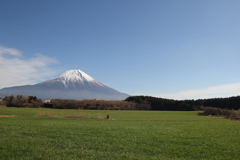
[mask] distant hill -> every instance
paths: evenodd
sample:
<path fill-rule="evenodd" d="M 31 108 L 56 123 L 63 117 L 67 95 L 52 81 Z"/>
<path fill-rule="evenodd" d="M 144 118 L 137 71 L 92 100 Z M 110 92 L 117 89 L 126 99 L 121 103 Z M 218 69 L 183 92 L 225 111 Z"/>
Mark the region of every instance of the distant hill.
<path fill-rule="evenodd" d="M 37 98 L 44 99 L 48 98 L 51 99 L 73 99 L 77 100 L 88 99 L 94 99 L 117 100 L 123 100 L 130 95 L 122 93 L 111 88 L 97 81 L 82 71 L 80 70 L 68 70 L 60 75 L 49 80 L 33 85 L 27 85 L 21 86 L 11 87 L 0 89 L 0 95 L 6 96 L 7 95 L 20 95 L 37 96 Z"/>

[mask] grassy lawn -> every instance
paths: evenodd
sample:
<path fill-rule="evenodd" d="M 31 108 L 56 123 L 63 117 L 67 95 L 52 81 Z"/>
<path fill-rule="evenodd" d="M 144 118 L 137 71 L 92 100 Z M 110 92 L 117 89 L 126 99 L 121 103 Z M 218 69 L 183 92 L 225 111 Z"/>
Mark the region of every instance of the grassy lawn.
<path fill-rule="evenodd" d="M 89 110 L 63 110 L 24 108 L 14 108 L 0 107 L 0 115 L 16 116 L 14 117 L 0 117 L 0 159 L 232 159 L 239 159 L 240 155 L 240 122 L 211 117 L 201 116 L 196 112 L 154 111 L 111 111 Z M 89 118 L 102 118 L 108 114 L 111 120 L 91 119 Z M 63 118 L 67 116 L 86 118 L 86 119 Z"/>

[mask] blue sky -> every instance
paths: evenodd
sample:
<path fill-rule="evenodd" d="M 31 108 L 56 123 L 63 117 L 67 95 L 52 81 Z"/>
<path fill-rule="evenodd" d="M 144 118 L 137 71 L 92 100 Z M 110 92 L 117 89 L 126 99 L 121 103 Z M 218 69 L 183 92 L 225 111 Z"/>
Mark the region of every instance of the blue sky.
<path fill-rule="evenodd" d="M 74 0 L 70 1 L 60 0 L 26 0 L 22 1 L 16 0 L 0 0 L 0 71 L 1 75 L 0 82 L 0 88 L 29 84 L 34 84 L 54 77 L 70 69 L 80 69 L 95 79 L 119 91 L 134 95 L 146 95 L 166 98 L 183 99 L 192 99 L 216 97 L 224 97 L 240 95 L 240 0 L 203 0 L 199 1 L 189 0 L 101 0 Z"/>

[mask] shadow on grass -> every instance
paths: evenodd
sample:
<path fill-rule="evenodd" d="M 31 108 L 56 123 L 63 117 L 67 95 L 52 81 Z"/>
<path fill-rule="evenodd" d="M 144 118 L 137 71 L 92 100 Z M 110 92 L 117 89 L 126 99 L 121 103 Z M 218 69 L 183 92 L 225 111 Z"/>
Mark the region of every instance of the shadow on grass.
<path fill-rule="evenodd" d="M 102 115 L 98 115 L 95 117 L 90 118 L 90 116 L 84 115 L 77 116 L 75 115 L 59 116 L 55 116 L 48 114 L 39 114 L 34 116 L 35 117 L 39 117 L 54 118 L 69 119 L 93 119 L 97 120 L 95 119 L 100 120 L 113 120 L 115 119 L 110 119 L 108 114 L 106 118 L 101 116 Z"/>
<path fill-rule="evenodd" d="M 207 116 L 203 113 L 205 112 L 202 112 L 198 113 L 198 116 Z"/>

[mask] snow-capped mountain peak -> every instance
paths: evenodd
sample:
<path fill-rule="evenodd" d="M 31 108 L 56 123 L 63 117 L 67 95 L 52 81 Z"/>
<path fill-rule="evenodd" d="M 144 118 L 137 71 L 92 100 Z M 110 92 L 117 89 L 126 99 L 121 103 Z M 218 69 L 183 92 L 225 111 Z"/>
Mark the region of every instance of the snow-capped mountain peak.
<path fill-rule="evenodd" d="M 51 80 L 56 79 L 54 80 L 59 79 L 60 79 L 66 82 L 71 82 L 86 81 L 88 82 L 95 81 L 95 80 L 84 72 L 80 70 L 69 70 L 56 77 Z"/>
<path fill-rule="evenodd" d="M 80 70 L 69 70 L 65 72 L 56 77 L 53 78 L 47 81 L 40 83 L 41 84 L 60 82 L 61 83 L 67 88 L 68 88 L 70 84 L 70 86 L 75 86 L 75 84 L 81 84 L 85 86 L 87 84 L 93 84 L 101 86 L 105 86 L 104 85 L 94 79 L 90 76 L 84 72 Z"/>
<path fill-rule="evenodd" d="M 84 99 L 99 99 L 116 100 L 120 100 L 125 99 L 125 98 L 130 95 L 123 93 L 119 92 L 99 82 L 80 70 L 68 70 L 58 76 L 46 81 L 33 85 L 20 86 L 5 88 L 0 90 L 0 94 L 5 95 L 33 95 L 39 97 L 37 98 L 46 99 L 44 98 L 56 99 L 60 98 L 61 99 L 75 99 L 79 100 Z"/>

